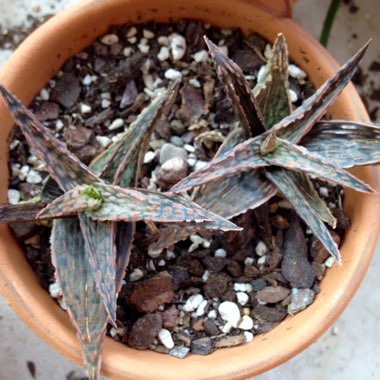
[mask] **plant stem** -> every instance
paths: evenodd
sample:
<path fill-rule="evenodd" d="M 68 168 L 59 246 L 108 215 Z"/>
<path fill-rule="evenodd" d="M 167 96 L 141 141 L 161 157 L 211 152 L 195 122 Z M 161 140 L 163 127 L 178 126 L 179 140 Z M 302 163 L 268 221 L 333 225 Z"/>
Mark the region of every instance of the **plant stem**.
<path fill-rule="evenodd" d="M 324 46 L 326 47 L 328 42 L 333 23 L 340 4 L 340 0 L 332 0 L 331 2 L 324 21 L 323 27 L 320 38 L 320 43 Z"/>

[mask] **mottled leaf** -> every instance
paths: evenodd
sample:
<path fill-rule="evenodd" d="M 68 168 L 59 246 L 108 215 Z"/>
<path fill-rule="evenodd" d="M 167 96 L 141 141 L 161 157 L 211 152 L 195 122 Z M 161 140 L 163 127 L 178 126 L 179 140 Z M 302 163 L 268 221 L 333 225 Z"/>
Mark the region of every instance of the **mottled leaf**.
<path fill-rule="evenodd" d="M 380 162 L 380 126 L 372 123 L 361 122 L 339 121 L 322 121 L 316 124 L 308 134 L 303 138 L 302 143 L 309 151 L 319 154 L 328 159 L 333 161 L 342 168 L 350 168 L 356 166 L 374 164 Z"/>
<path fill-rule="evenodd" d="M 28 110 L 0 84 L 0 92 L 17 124 L 20 128 L 37 157 L 44 162 L 49 173 L 59 185 L 62 190 L 67 191 L 79 184 L 91 184 L 99 180 L 77 157 L 68 150 L 64 144 L 54 137 L 51 131 L 42 125 L 32 113 Z"/>
<path fill-rule="evenodd" d="M 80 228 L 78 218 L 69 218 L 54 221 L 51 240 L 52 254 L 52 260 L 56 270 L 56 279 L 62 290 L 68 313 L 75 327 L 81 343 L 89 379 L 94 380 L 98 379 L 103 341 L 105 336 L 108 319 L 108 315 L 97 289 L 93 276 L 92 268 L 89 263 L 85 247 L 85 243 Z"/>
<path fill-rule="evenodd" d="M 266 129 L 270 128 L 277 123 L 290 114 L 292 109 L 289 95 L 288 66 L 288 49 L 283 34 L 279 34 L 275 41 L 272 50 L 272 55 L 265 66 L 264 70 L 258 82 L 254 88 L 253 93 L 262 112 L 264 119 L 264 125 Z"/>
<path fill-rule="evenodd" d="M 308 152 L 306 148 L 302 147 L 296 145 L 281 139 L 278 139 L 278 145 L 275 151 L 274 151 L 262 157 L 271 165 L 280 166 L 291 170 L 300 171 L 326 180 L 327 181 L 349 187 L 362 192 L 374 192 L 374 190 L 368 185 L 343 169 L 340 168 L 332 162 L 315 153 Z"/>
<path fill-rule="evenodd" d="M 341 262 L 340 254 L 337 246 L 324 223 L 318 216 L 310 205 L 308 200 L 292 180 L 289 180 L 288 176 L 279 175 L 278 171 L 274 171 L 266 170 L 266 175 L 277 187 L 283 195 L 294 207 L 297 213 L 304 221 L 314 234 L 321 242 L 331 255 L 339 262 Z"/>
<path fill-rule="evenodd" d="M 281 121 L 273 127 L 277 131 L 277 135 L 282 138 L 294 142 L 298 142 L 303 136 L 309 132 L 315 122 L 319 120 L 323 116 L 327 109 L 350 81 L 356 70 L 360 61 L 368 48 L 369 41 L 350 59 L 308 99 L 290 115 Z"/>
<path fill-rule="evenodd" d="M 253 95 L 249 84 L 245 78 L 243 73 L 239 66 L 237 65 L 230 59 L 214 44 L 206 37 L 203 37 L 216 64 L 216 70 L 218 77 L 225 87 L 225 89 L 235 108 L 238 116 L 247 135 L 251 137 L 258 135 L 264 131 L 264 125 L 262 113 Z"/>

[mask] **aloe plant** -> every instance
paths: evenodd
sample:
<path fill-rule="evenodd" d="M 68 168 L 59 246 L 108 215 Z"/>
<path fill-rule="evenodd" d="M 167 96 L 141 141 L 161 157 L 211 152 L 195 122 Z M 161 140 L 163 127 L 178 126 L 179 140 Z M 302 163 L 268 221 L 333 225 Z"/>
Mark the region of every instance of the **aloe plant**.
<path fill-rule="evenodd" d="M 334 184 L 339 184 L 363 192 L 375 192 L 371 187 L 345 170 L 354 166 L 379 163 L 379 137 L 380 127 L 372 123 L 360 123 L 340 121 L 321 121 L 322 116 L 351 79 L 360 61 L 368 47 L 368 43 L 362 48 L 310 97 L 304 101 L 302 105 L 292 112 L 290 107 L 287 62 L 287 51 L 284 38 L 280 34 L 273 48 L 273 55 L 266 66 L 264 75 L 252 92 L 240 68 L 209 40 L 205 39 L 215 63 L 218 77 L 224 85 L 239 118 L 242 126 L 231 132 L 212 161 L 202 169 L 192 173 L 169 190 L 174 193 L 179 193 L 196 188 L 193 199 L 202 205 L 228 218 L 256 207 L 265 202 L 279 191 L 293 206 L 295 210 L 338 263 L 341 261 L 340 253 L 324 222 L 330 224 L 334 229 L 336 222 L 324 201 L 319 197 L 310 180 L 310 176 L 320 178 Z M 221 189 L 231 189 L 225 200 Z M 210 194 L 213 194 L 215 204 L 210 202 Z"/>
<path fill-rule="evenodd" d="M 25 219 L 30 220 L 53 219 L 51 242 L 53 264 L 56 270 L 56 278 L 61 288 L 68 312 L 81 342 L 88 375 L 91 380 L 98 378 L 102 347 L 108 322 L 116 325 L 116 300 L 129 258 L 136 220 L 178 223 L 180 228 L 187 224 L 208 223 L 212 228 L 228 230 L 240 229 L 232 223 L 204 209 L 192 201 L 173 194 L 165 194 L 134 188 L 142 161 L 144 150 L 148 143 L 151 132 L 172 101 L 176 93 L 177 83 L 151 103 L 129 128 L 120 141 L 113 144 L 99 156 L 87 167 L 75 156 L 16 99 L 1 85 L 0 91 L 11 113 L 36 155 L 44 162 L 53 180 L 48 181 L 39 199 L 35 203 L 13 206 L 3 206 L 0 211 L 0 218 L 4 222 L 15 222 Z M 20 216 L 23 208 L 29 211 L 26 218 Z M 12 209 L 18 211 L 13 221 L 10 215 Z M 55 181 L 60 190 L 54 186 Z"/>

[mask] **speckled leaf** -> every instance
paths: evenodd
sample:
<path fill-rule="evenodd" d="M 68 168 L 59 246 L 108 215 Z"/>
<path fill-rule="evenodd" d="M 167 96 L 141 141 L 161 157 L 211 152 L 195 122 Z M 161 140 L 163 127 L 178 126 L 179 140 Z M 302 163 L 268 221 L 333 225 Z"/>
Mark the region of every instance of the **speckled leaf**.
<path fill-rule="evenodd" d="M 273 127 L 277 131 L 277 135 L 282 138 L 294 142 L 298 142 L 312 128 L 313 124 L 323 116 L 326 110 L 341 92 L 351 79 L 355 72 L 360 61 L 368 48 L 369 42 L 350 59 L 308 99 L 290 115 L 281 121 Z"/>
<path fill-rule="evenodd" d="M 380 162 L 380 126 L 369 123 L 361 122 L 339 121 L 322 121 L 316 124 L 310 132 L 305 137 L 301 142 L 309 151 L 320 154 L 327 159 L 331 160 L 341 167 L 346 168 L 363 165 L 374 164 Z"/>
<path fill-rule="evenodd" d="M 96 380 L 99 373 L 101 354 L 108 318 L 106 310 L 99 294 L 93 276 L 93 272 L 88 260 L 84 239 L 80 230 L 79 222 L 77 218 L 69 218 L 54 221 L 51 240 L 52 252 L 52 260 L 56 270 L 56 279 L 62 290 L 68 313 L 74 325 L 81 343 L 85 362 L 87 367 L 89 380 Z"/>
<path fill-rule="evenodd" d="M 116 327 L 116 247 L 115 243 L 116 229 L 115 223 L 109 222 L 100 222 L 90 219 L 86 213 L 80 212 L 79 215 L 80 227 L 82 231 L 88 256 L 97 288 L 110 318 L 110 320 Z"/>
<path fill-rule="evenodd" d="M 321 242 L 331 255 L 339 262 L 341 262 L 340 253 L 336 244 L 332 238 L 327 228 L 323 222 L 318 216 L 310 205 L 308 200 L 293 181 L 289 180 L 288 176 L 280 175 L 277 170 L 273 172 L 269 171 L 265 171 L 268 178 L 274 183 L 284 196 L 294 207 L 297 213 L 304 221 L 314 234 Z"/>
<path fill-rule="evenodd" d="M 324 179 L 329 182 L 352 188 L 358 191 L 365 192 L 374 192 L 374 190 L 368 185 L 343 169 L 340 168 L 332 162 L 315 153 L 308 152 L 306 148 L 293 144 L 281 139 L 278 139 L 278 145 L 275 151 L 263 156 L 263 159 L 272 165 L 279 166 L 292 170 L 299 171 Z"/>
<path fill-rule="evenodd" d="M 0 86 L 0 92 L 17 124 L 20 128 L 37 157 L 44 162 L 49 173 L 56 181 L 62 190 L 67 191 L 79 184 L 91 184 L 99 180 L 77 157 L 68 150 L 64 144 L 54 137 L 51 131 L 42 125 L 32 113 L 28 110 L 2 86 Z"/>
<path fill-rule="evenodd" d="M 239 66 L 230 59 L 214 44 L 206 37 L 204 37 L 206 43 L 216 65 L 216 70 L 218 77 L 225 87 L 225 89 L 235 108 L 239 119 L 247 135 L 251 137 L 256 136 L 265 131 L 263 117 L 261 111 L 253 95 L 249 84 L 245 78 L 243 73 Z"/>
<path fill-rule="evenodd" d="M 272 55 L 266 65 L 263 73 L 253 90 L 253 93 L 262 112 L 264 119 L 264 125 L 266 129 L 270 128 L 291 113 L 291 104 L 289 94 L 288 67 L 288 52 L 286 43 L 283 34 L 279 34 L 272 48 Z"/>
<path fill-rule="evenodd" d="M 204 167 L 203 168 L 192 173 L 172 187 L 169 191 L 177 193 L 189 190 L 192 188 L 214 181 L 227 176 L 236 175 L 242 172 L 269 165 L 259 156 L 260 146 L 263 140 L 261 136 L 239 143 L 233 150 L 230 150 L 213 160 Z"/>

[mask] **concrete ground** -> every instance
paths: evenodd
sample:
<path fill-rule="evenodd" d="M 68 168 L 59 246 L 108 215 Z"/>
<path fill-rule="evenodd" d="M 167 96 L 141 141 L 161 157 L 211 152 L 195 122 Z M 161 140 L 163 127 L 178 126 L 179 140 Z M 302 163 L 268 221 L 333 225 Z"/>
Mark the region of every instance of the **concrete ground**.
<path fill-rule="evenodd" d="M 380 362 L 378 348 L 380 337 L 378 322 L 380 318 L 380 298 L 377 293 L 380 288 L 380 246 L 379 244 L 374 260 L 360 288 L 352 302 L 334 326 L 323 335 L 318 341 L 296 357 L 284 364 L 256 378 L 258 380 L 294 380 L 306 378 L 310 380 L 367 380 L 380 378 Z M 0 297 L 0 379 L 25 380 L 33 378 L 30 363 L 34 363 L 36 380 L 66 380 L 69 373 L 83 374 L 82 368 L 63 358 L 35 336 L 18 318 Z M 376 59 L 380 63 L 380 24 L 378 20 L 378 0 L 355 0 L 361 8 L 353 15 L 347 6 L 341 6 L 332 31 L 328 48 L 339 61 L 343 62 L 350 56 L 366 41 L 370 38 L 374 40 L 368 57 L 363 66 L 365 74 L 370 63 Z M 24 23 L 26 14 L 38 15 L 55 12 L 77 1 L 75 0 L 41 0 L 32 2 L 25 0 L 15 0 L 0 3 L 0 25 L 4 28 Z M 330 0 L 299 0 L 294 9 L 294 19 L 315 36 L 319 36 L 323 20 Z M 0 66 L 11 52 L 0 48 Z M 374 77 L 375 87 L 379 88 L 379 75 Z M 377 105 L 373 103 L 371 108 Z"/>

